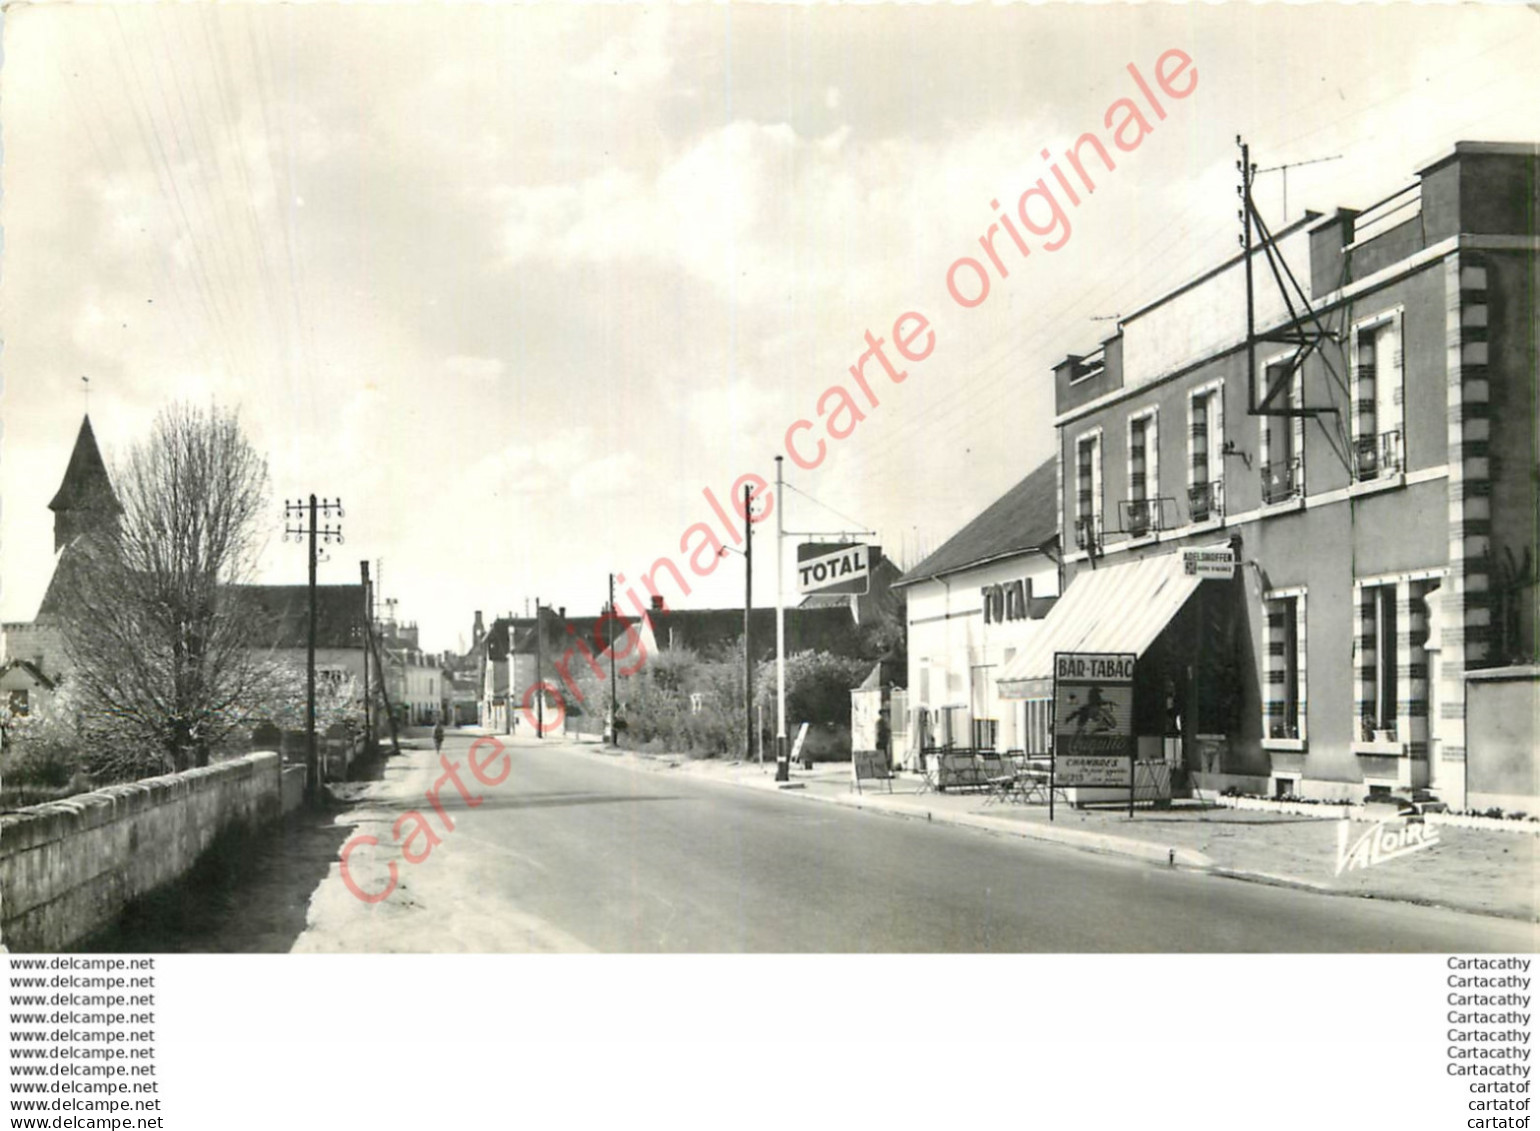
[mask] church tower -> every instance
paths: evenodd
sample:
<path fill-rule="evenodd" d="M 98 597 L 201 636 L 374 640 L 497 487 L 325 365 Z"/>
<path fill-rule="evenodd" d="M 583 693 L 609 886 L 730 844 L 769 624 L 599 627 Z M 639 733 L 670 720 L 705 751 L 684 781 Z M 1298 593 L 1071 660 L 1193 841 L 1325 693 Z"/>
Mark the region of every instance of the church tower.
<path fill-rule="evenodd" d="M 61 486 L 48 506 L 54 513 L 54 548 L 56 553 L 80 535 L 115 526 L 122 511 L 113 489 L 88 416 L 83 419 Z"/>

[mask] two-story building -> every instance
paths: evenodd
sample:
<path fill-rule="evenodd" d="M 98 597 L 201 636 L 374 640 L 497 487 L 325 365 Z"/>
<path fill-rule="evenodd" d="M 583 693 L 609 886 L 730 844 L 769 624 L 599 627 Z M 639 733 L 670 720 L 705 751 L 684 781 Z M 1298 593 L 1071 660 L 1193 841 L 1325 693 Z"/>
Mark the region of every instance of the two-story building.
<path fill-rule="evenodd" d="M 1536 797 L 1531 671 L 1527 752 L 1467 742 L 1467 683 L 1473 672 L 1535 659 L 1537 172 L 1537 145 L 1462 143 L 1420 170 L 1416 181 L 1363 211 L 1308 216 L 1273 235 L 1278 275 L 1260 250 L 1251 257 L 1256 335 L 1248 344 L 1246 262 L 1240 254 L 1129 314 L 1094 354 L 1068 357 L 1055 368 L 1059 523 L 1065 538 L 1066 591 L 1033 646 L 1003 670 L 1001 694 L 1038 700 L 1047 695 L 1054 651 L 1135 652 L 1134 722 L 1142 757 L 1176 762 L 1197 784 L 1328 798 L 1360 797 L 1374 790 L 1429 788 L 1458 808 Z M 1294 277 L 1293 311 L 1281 284 Z"/>

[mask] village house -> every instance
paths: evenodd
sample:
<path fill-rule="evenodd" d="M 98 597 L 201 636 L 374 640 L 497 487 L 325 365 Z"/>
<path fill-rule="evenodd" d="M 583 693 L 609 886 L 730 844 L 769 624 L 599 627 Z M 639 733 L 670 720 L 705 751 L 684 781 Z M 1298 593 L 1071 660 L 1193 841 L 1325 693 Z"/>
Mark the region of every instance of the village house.
<path fill-rule="evenodd" d="M 954 747 L 1046 753 L 1048 748 L 1047 704 L 1001 699 L 997 685 L 998 675 L 1036 634 L 1060 590 L 1055 465 L 1050 461 L 1037 468 L 906 573 L 895 586 L 907 594 L 908 695 L 893 712 L 893 730 L 906 736 L 894 757 L 916 768 L 922 747 Z"/>

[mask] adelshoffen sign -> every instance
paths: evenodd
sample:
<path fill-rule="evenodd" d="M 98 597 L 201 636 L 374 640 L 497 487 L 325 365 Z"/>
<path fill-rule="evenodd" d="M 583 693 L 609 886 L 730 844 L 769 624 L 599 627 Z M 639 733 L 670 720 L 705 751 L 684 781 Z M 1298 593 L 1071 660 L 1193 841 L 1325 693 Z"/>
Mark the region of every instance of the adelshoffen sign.
<path fill-rule="evenodd" d="M 1053 787 L 1073 786 L 1128 789 L 1131 813 L 1134 794 L 1134 760 L 1136 748 L 1132 722 L 1133 676 L 1137 656 L 1131 653 L 1056 653 L 1054 661 L 1054 700 Z"/>
<path fill-rule="evenodd" d="M 1205 579 L 1233 579 L 1236 563 L 1236 556 L 1232 549 L 1198 549 L 1188 548 L 1182 550 L 1182 566 L 1185 574 Z"/>

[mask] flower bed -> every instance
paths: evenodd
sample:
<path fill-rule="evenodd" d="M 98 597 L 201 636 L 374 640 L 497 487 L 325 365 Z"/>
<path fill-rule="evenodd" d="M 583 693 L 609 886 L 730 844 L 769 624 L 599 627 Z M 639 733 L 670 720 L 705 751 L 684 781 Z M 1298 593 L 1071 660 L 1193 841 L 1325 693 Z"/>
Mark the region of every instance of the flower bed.
<path fill-rule="evenodd" d="M 1349 819 L 1357 821 L 1379 821 L 1395 815 L 1389 805 L 1366 805 L 1349 802 L 1283 800 L 1243 795 L 1219 795 L 1214 799 L 1222 806 L 1242 810 L 1261 811 L 1326 819 Z M 1502 817 L 1447 812 L 1423 814 L 1423 819 L 1428 824 L 1467 829 L 1508 832 L 1540 836 L 1540 819 L 1524 814 Z"/>

